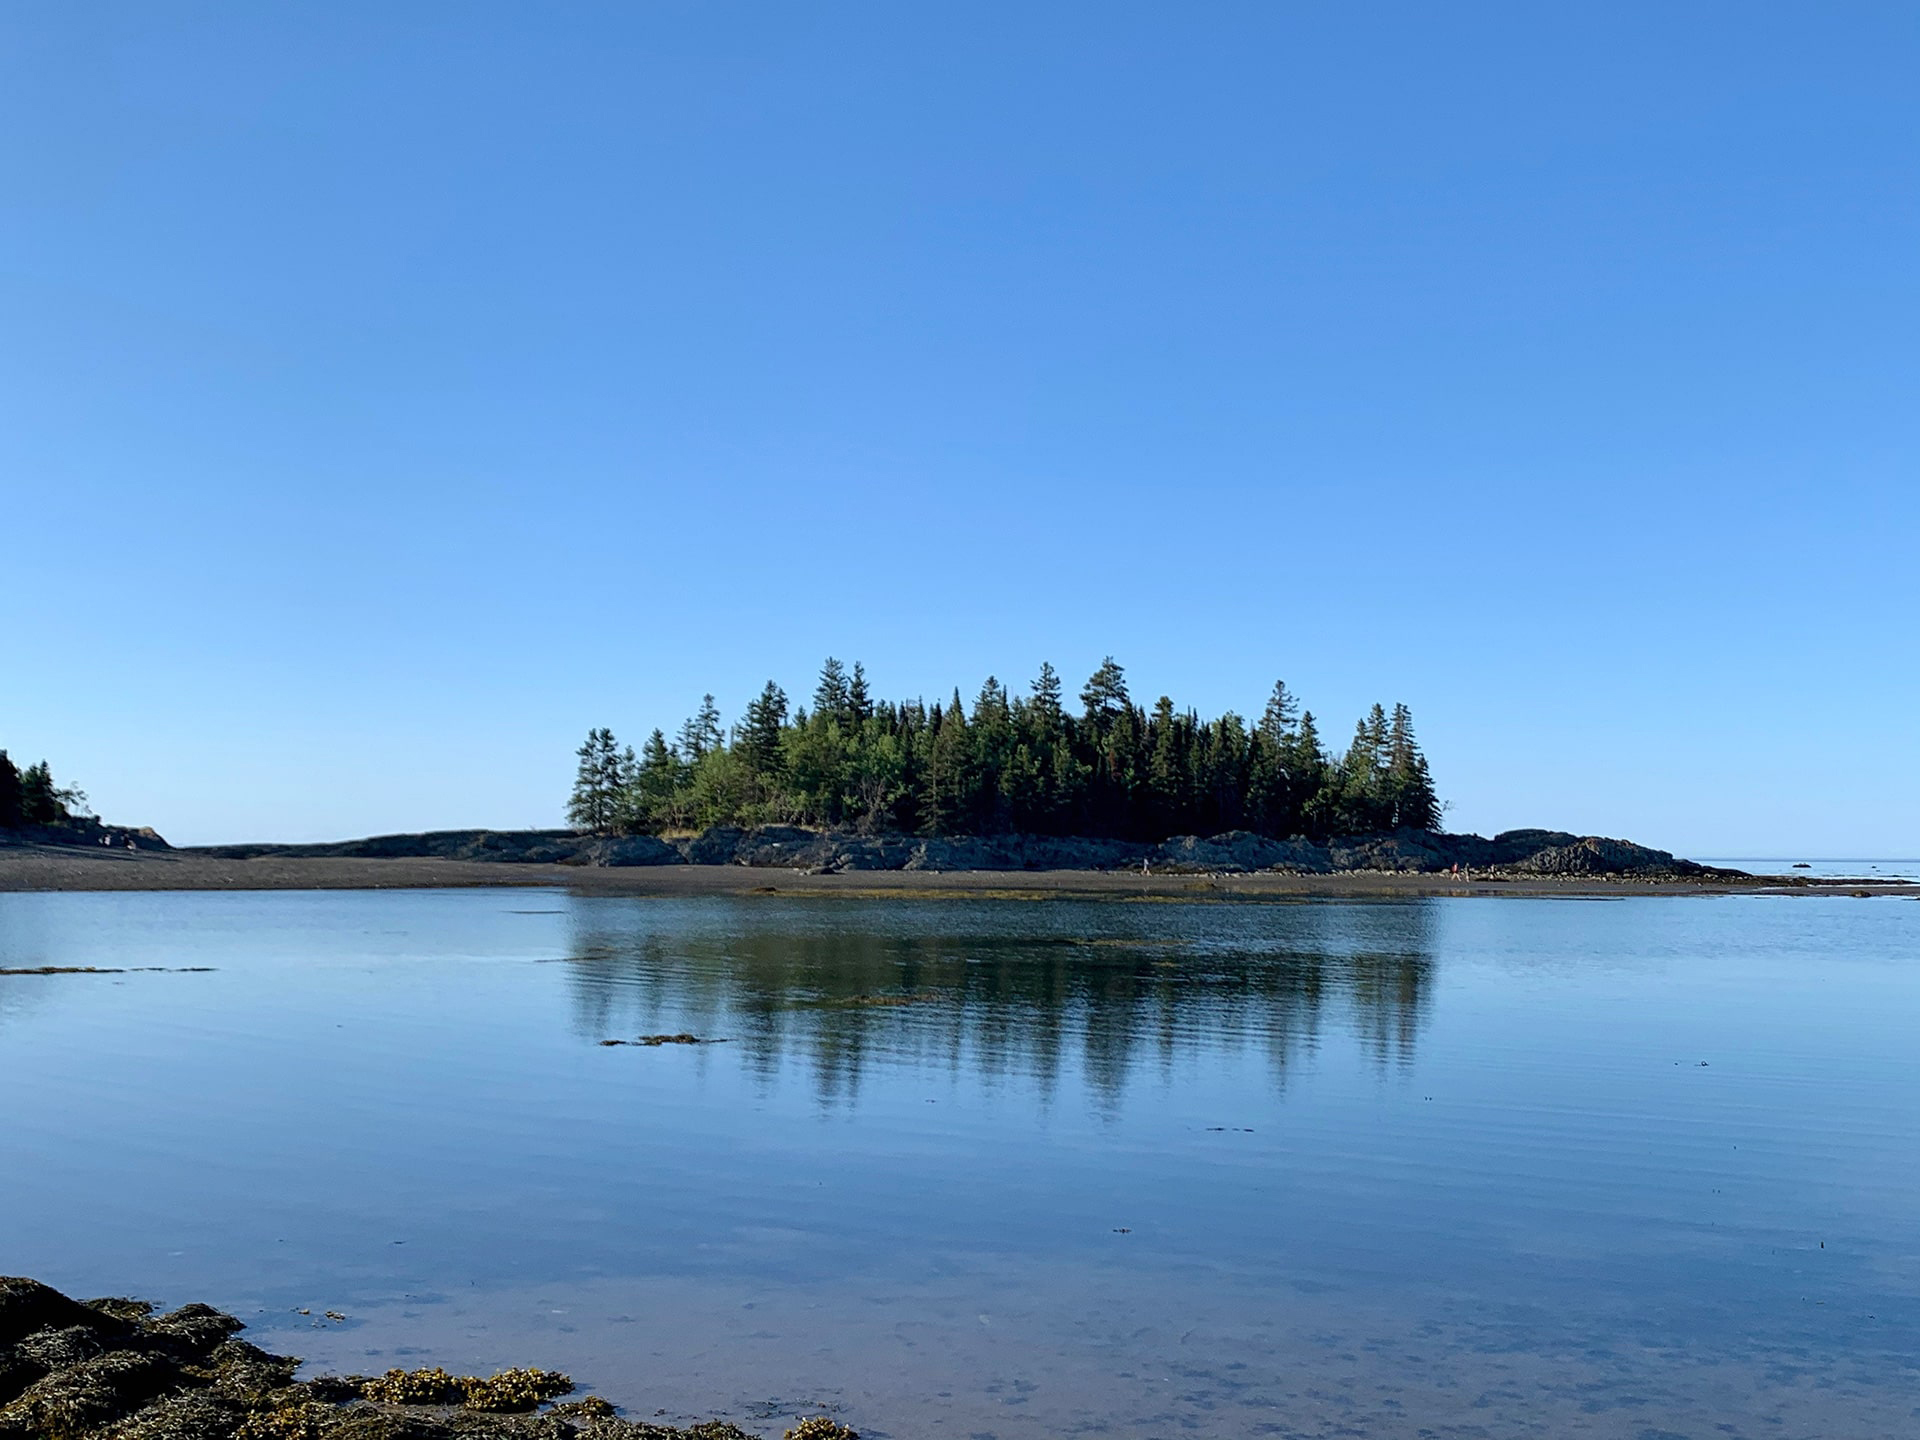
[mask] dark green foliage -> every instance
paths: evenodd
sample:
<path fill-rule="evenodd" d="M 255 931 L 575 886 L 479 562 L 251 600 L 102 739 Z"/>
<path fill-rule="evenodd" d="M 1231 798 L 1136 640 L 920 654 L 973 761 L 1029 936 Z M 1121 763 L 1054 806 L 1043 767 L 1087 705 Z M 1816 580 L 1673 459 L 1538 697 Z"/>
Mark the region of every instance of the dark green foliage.
<path fill-rule="evenodd" d="M 1132 702 L 1122 667 L 1108 657 L 1082 689 L 1080 715 L 1065 711 L 1061 679 L 1047 664 L 1023 697 L 989 677 L 968 709 L 956 691 L 942 704 L 876 701 L 861 667 L 826 661 L 807 707 L 789 713 L 786 693 L 771 680 L 748 706 L 729 743 L 710 694 L 672 743 L 655 729 L 637 759 L 606 730 L 594 730 L 583 747 L 569 818 L 583 830 L 643 832 L 769 823 L 945 835 L 1011 832 L 1159 840 L 1172 835 L 1246 829 L 1281 838 L 1438 827 L 1441 809 L 1406 706 L 1373 706 L 1344 755 L 1328 757 L 1313 716 L 1277 683 L 1255 725 L 1230 712 L 1208 721 L 1162 697 L 1150 711 Z"/>
<path fill-rule="evenodd" d="M 91 814 L 85 793 L 76 787 L 62 787 L 55 782 L 49 765 L 43 760 L 20 771 L 4 749 L 0 749 L 0 830 L 24 825 L 57 826 Z"/>
<path fill-rule="evenodd" d="M 770 679 L 760 695 L 748 705 L 740 728 L 735 747 L 751 772 L 771 785 L 777 781 L 782 769 L 781 740 L 788 713 L 788 702 L 784 691 Z"/>
<path fill-rule="evenodd" d="M 576 752 L 577 762 L 576 776 L 567 811 L 569 823 L 580 829 L 601 833 L 611 832 L 619 826 L 634 765 L 631 750 L 621 751 L 610 728 L 591 729 L 587 738 Z"/>
<path fill-rule="evenodd" d="M 22 779 L 19 771 L 4 749 L 0 749 L 0 828 L 13 828 L 21 824 L 24 817 Z"/>
<path fill-rule="evenodd" d="M 709 752 L 717 749 L 726 741 L 713 695 L 709 693 L 703 697 L 699 711 L 682 725 L 677 742 L 677 750 L 682 759 L 689 763 L 696 762 Z"/>

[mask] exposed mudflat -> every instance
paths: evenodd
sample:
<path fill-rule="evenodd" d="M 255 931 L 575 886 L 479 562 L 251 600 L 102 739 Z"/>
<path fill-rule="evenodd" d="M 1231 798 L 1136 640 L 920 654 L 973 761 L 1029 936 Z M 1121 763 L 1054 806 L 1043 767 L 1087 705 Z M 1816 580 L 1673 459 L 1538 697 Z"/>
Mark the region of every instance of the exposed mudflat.
<path fill-rule="evenodd" d="M 525 863 L 510 864 L 429 858 L 298 857 L 272 854 L 230 859 L 191 851 L 132 851 L 44 845 L 0 846 L 0 892 L 119 890 L 304 890 L 515 886 L 556 887 L 594 894 L 677 896 L 765 894 L 880 897 L 961 896 L 1039 899 L 1061 896 L 1161 899 L 1391 898 L 1442 895 L 1616 896 L 1631 894 L 1702 895 L 1764 893 L 1920 896 L 1920 885 L 1776 877 L 1726 878 L 1559 877 L 1505 873 L 1462 875 L 1374 871 L 1312 875 L 1279 873 L 1163 874 L 1124 870 L 865 871 L 821 874 L 771 867 L 728 865 L 618 867 Z"/>
<path fill-rule="evenodd" d="M 277 1356 L 236 1338 L 243 1322 L 204 1305 L 192 1304 L 156 1317 L 144 1302 L 120 1299 L 77 1302 L 31 1279 L 0 1276 L 0 1440 L 438 1440 L 442 1437 L 519 1437 L 540 1440 L 752 1440 L 729 1422 L 711 1422 L 684 1429 L 622 1420 L 613 1404 L 597 1396 L 551 1404 L 575 1390 L 569 1376 L 535 1369 L 513 1369 L 488 1377 L 458 1377 L 438 1369 L 295 1381 L 299 1359 Z M 825 1418 L 813 1418 L 787 1432 L 788 1440 L 859 1440 L 855 1433 Z"/>

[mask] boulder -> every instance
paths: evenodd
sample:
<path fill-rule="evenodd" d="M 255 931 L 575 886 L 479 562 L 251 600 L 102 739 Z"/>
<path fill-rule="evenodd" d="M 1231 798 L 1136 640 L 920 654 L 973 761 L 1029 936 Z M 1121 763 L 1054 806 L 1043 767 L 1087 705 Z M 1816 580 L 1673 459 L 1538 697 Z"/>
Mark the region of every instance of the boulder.
<path fill-rule="evenodd" d="M 1341 837 L 1328 841 L 1327 852 L 1333 870 L 1353 870 L 1428 873 L 1449 869 L 1457 857 L 1457 850 L 1449 843 L 1452 838 L 1415 830 L 1405 830 L 1386 835 L 1363 837 Z"/>
<path fill-rule="evenodd" d="M 698 835 L 674 842 L 687 863 L 701 865 L 731 864 L 747 834 L 745 830 L 735 827 L 720 826 L 710 828 Z"/>
<path fill-rule="evenodd" d="M 1150 858 L 1154 868 L 1182 872 L 1237 872 L 1272 868 L 1286 853 L 1286 846 L 1281 842 L 1242 829 L 1208 837 L 1184 836 L 1173 837 L 1156 847 Z"/>
<path fill-rule="evenodd" d="M 572 858 L 572 863 L 603 867 L 632 867 L 686 864 L 681 851 L 670 843 L 650 835 L 599 838 L 583 843 Z"/>
<path fill-rule="evenodd" d="M 816 868 L 830 864 L 835 852 L 835 836 L 798 827 L 782 825 L 759 826 L 746 833 L 735 849 L 733 863 L 759 867 L 792 868 Z"/>

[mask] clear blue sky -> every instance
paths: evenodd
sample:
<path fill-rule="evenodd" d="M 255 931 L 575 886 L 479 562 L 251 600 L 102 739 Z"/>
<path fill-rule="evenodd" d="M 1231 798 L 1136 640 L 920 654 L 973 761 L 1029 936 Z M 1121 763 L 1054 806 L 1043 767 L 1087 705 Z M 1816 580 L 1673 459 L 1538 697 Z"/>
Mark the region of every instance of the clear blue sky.
<path fill-rule="evenodd" d="M 579 735 L 601 723 L 636 741 L 715 692 L 730 720 L 769 675 L 805 693 L 824 654 L 862 660 L 884 694 L 973 692 L 990 672 L 1020 688 L 1050 658 L 1073 688 L 1111 651 L 1143 697 L 1252 712 L 1283 676 L 1338 738 L 1371 700 L 1410 702 L 1457 829 L 1542 824 L 1628 836 L 1694 853 L 1920 853 L 1914 628 L 1920 591 L 1920 6 L 1899 4 L 1399 5 L 708 4 L 10 5 L 0 23 L 0 481 L 5 519 L 0 744 L 86 786 L 103 812 L 186 841 L 334 837 L 400 828 L 557 824 Z"/>

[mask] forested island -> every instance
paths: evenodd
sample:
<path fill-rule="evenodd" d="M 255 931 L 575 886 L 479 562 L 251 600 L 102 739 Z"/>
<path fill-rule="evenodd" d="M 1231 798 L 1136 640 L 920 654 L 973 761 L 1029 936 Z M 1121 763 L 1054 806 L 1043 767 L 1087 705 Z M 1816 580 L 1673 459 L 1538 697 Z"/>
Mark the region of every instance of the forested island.
<path fill-rule="evenodd" d="M 1084 684 L 1072 709 L 1050 664 L 1021 695 L 988 677 L 971 703 L 876 700 L 862 666 L 826 660 L 809 701 L 797 707 L 770 681 L 729 727 L 710 693 L 672 738 L 656 727 L 637 752 L 600 727 L 579 747 L 566 830 L 447 830 L 312 843 L 238 843 L 174 850 L 154 830 L 108 827 L 92 815 L 81 791 L 57 784 L 44 761 L 22 771 L 0 751 L 0 843 L 14 850 L 87 847 L 97 856 L 126 851 L 166 852 L 183 885 L 193 856 L 205 861 L 418 860 L 627 869 L 677 866 L 775 868 L 817 875 L 887 871 L 1409 874 L 1735 878 L 1627 841 L 1541 829 L 1508 830 L 1490 838 L 1440 832 L 1441 805 L 1407 705 L 1373 705 L 1337 754 L 1285 684 L 1276 682 L 1257 720 L 1230 712 L 1208 719 L 1162 695 L 1150 708 L 1132 699 L 1122 667 L 1109 656 Z M 264 870 L 203 876 L 206 883 L 259 883 Z M 84 883 L 82 872 L 47 872 L 55 883 Z M 317 883 L 317 872 L 288 872 L 284 883 Z M 440 872 L 416 871 L 409 883 L 440 883 Z"/>
<path fill-rule="evenodd" d="M 1109 656 L 1088 680 L 1070 710 L 1057 672 L 1045 663 L 1026 695 L 1015 694 L 989 676 L 969 707 L 956 689 L 947 703 L 874 699 L 862 666 L 826 660 L 809 703 L 791 709 L 784 689 L 770 680 L 733 727 L 726 727 L 710 693 L 672 739 L 656 727 L 637 753 L 606 728 L 593 729 L 581 747 L 567 817 L 577 829 L 605 836 L 773 825 L 925 836 L 1073 836 L 1146 842 L 1240 830 L 1277 839 L 1437 830 L 1442 809 L 1407 706 L 1374 704 L 1340 754 L 1328 752 L 1315 721 L 1283 683 L 1276 683 L 1257 721 L 1230 712 L 1207 720 L 1163 695 L 1149 708 L 1131 697 L 1123 668 Z"/>

